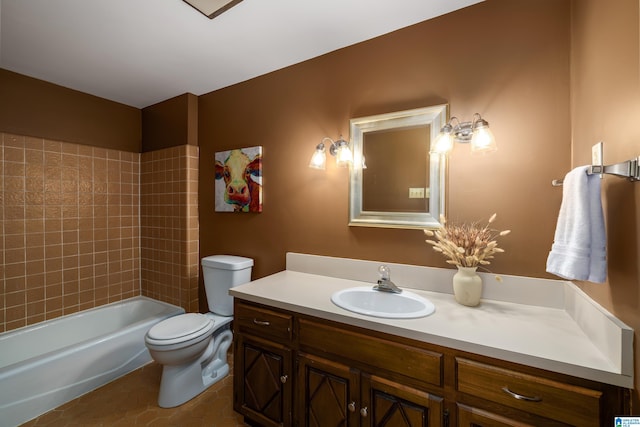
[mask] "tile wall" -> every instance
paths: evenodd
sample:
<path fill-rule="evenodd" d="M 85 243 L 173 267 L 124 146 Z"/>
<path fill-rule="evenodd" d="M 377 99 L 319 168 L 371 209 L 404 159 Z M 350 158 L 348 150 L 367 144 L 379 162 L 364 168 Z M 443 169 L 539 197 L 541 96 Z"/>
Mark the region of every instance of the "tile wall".
<path fill-rule="evenodd" d="M 0 133 L 0 226 L 1 230 L 0 301 L 0 332 L 134 296 L 140 294 L 139 154 L 30 137 Z"/>
<path fill-rule="evenodd" d="M 198 245 L 198 147 L 187 145 L 141 154 L 16 135 L 0 133 L 0 332 L 6 331 L 141 294 L 178 305 L 189 311 L 198 311 L 199 250 Z"/>
<path fill-rule="evenodd" d="M 198 146 L 184 145 L 142 154 L 140 182 L 141 194 L 141 250 L 142 294 L 183 307 L 187 311 L 198 312 L 199 247 L 198 198 Z"/>

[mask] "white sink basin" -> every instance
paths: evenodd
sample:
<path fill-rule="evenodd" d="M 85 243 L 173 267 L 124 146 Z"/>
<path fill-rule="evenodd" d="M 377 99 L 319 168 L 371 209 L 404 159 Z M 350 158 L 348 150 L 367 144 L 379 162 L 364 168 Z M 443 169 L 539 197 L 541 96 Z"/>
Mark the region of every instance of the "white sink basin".
<path fill-rule="evenodd" d="M 401 318 L 403 319 L 424 317 L 431 314 L 435 311 L 435 307 L 432 302 L 416 294 L 403 290 L 401 294 L 377 291 L 372 289 L 372 286 L 349 288 L 333 293 L 330 300 L 336 305 L 342 308 L 356 313 L 383 318 Z"/>

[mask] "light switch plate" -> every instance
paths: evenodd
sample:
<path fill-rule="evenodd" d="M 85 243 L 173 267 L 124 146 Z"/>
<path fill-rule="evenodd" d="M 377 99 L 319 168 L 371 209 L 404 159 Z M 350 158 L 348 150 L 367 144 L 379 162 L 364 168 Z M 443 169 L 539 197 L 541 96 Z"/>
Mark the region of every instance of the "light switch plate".
<path fill-rule="evenodd" d="M 417 198 L 423 199 L 425 196 L 425 189 L 423 188 L 409 188 L 409 197 L 410 199 Z"/>

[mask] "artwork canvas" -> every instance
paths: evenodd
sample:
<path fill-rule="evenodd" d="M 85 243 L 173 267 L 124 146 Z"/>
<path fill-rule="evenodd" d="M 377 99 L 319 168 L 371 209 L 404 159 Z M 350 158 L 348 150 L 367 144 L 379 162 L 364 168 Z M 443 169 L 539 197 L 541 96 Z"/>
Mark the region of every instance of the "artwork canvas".
<path fill-rule="evenodd" d="M 215 153 L 215 212 L 262 212 L 262 146 L 256 146 L 247 148 L 236 149 Z"/>

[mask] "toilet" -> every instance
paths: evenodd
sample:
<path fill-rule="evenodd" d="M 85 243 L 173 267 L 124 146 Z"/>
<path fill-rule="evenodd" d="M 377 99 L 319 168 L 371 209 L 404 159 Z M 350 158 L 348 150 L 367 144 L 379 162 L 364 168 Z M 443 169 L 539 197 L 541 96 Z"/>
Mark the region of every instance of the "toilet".
<path fill-rule="evenodd" d="M 233 318 L 233 298 L 228 293 L 230 288 L 250 281 L 253 259 L 227 255 L 215 255 L 203 258 L 201 263 L 209 312 L 205 314 L 195 313 L 186 313 L 163 320 L 152 327 L 145 336 L 145 343 L 153 359 L 163 366 L 158 402 L 160 407 L 167 408 L 178 406 L 190 400 L 215 383 L 227 376 L 229 372 L 227 353 L 232 341 L 232 334 L 230 324 Z"/>

